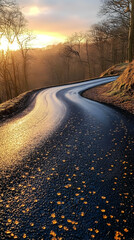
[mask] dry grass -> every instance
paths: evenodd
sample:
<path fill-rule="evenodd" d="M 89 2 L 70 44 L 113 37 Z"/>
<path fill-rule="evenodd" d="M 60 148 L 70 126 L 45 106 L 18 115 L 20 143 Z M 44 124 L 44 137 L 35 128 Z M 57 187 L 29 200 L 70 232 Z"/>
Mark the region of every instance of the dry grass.
<path fill-rule="evenodd" d="M 117 64 L 111 67 L 105 71 L 100 75 L 100 77 L 104 77 L 111 76 L 121 75 L 128 65 L 128 63 L 120 63 L 122 64 Z"/>
<path fill-rule="evenodd" d="M 1 104 L 0 105 L 0 122 L 1 122 L 9 118 L 10 118 L 18 113 L 22 112 L 29 104 L 29 102 L 33 100 L 34 98 L 34 94 L 35 94 L 39 91 L 37 90 L 33 90 L 23 93 L 16 97 L 5 102 Z"/>
<path fill-rule="evenodd" d="M 105 103 L 111 104 L 113 105 L 121 108 L 128 111 L 129 112 L 134 114 L 134 60 L 133 62 L 129 64 L 127 68 L 125 70 L 115 82 L 107 83 L 109 84 L 104 85 L 85 91 L 83 94 L 84 97 L 100 102 Z"/>

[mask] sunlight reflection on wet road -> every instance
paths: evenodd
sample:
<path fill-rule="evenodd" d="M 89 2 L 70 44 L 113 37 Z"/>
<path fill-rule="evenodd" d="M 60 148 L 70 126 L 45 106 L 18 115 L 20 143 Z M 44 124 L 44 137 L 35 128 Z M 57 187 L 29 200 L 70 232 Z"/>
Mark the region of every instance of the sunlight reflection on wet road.
<path fill-rule="evenodd" d="M 12 166 L 17 163 L 28 154 L 30 150 L 35 148 L 42 140 L 47 139 L 60 124 L 64 118 L 66 114 L 66 106 L 64 102 L 58 99 L 57 94 L 60 90 L 69 88 L 69 84 L 68 86 L 52 88 L 47 90 L 45 90 L 38 94 L 36 101 L 35 106 L 32 111 L 31 111 L 23 117 L 19 118 L 14 117 L 13 120 L 9 121 L 4 124 L 1 124 L 0 129 L 0 169 L 3 169 Z M 102 79 L 95 83 L 91 82 L 86 82 L 82 84 L 78 84 L 74 85 L 77 86 L 76 90 L 77 94 L 80 90 L 85 88 L 84 85 L 88 86 L 97 84 L 103 82 L 110 81 L 105 79 Z M 75 101 L 79 103 L 78 99 Z"/>
<path fill-rule="evenodd" d="M 48 91 L 44 91 L 38 94 L 36 100 L 35 107 L 28 114 L 21 118 L 17 119 L 15 118 L 11 121 L 9 121 L 1 126 L 0 131 L 0 154 L 1 152 L 0 161 L 0 168 L 7 167 L 13 165 L 24 157 L 31 149 L 39 144 L 41 140 L 49 137 L 49 136 L 60 123 L 65 115 L 66 109 L 65 105 L 56 98 L 56 93 L 57 89 L 49 89 Z"/>

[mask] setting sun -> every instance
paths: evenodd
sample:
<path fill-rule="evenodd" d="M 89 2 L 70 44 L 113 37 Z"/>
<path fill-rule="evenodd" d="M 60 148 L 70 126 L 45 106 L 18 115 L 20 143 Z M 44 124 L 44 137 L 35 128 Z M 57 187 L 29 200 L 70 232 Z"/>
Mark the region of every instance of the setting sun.
<path fill-rule="evenodd" d="M 47 33 L 46 34 L 34 33 L 35 38 L 30 42 L 29 43 L 28 47 L 31 48 L 44 48 L 48 45 L 58 44 L 56 43 L 60 42 L 62 42 L 66 39 L 65 38 L 64 36 L 61 36 L 55 33 L 51 34 Z M 19 46 L 15 40 L 11 45 L 9 42 L 5 37 L 2 37 L 0 41 L 0 50 L 3 50 L 5 53 L 7 50 L 11 50 L 15 51 L 19 49 Z M 25 36 L 24 37 L 25 39 Z"/>
<path fill-rule="evenodd" d="M 19 49 L 19 47 L 17 43 L 17 42 L 14 41 L 13 44 L 10 44 L 8 40 L 4 37 L 2 37 L 0 41 L 0 50 L 3 50 L 5 52 L 8 50 L 14 50 L 15 51 Z"/>
<path fill-rule="evenodd" d="M 38 7 L 34 6 L 30 8 L 29 15 L 38 15 L 40 13 L 40 9 Z"/>

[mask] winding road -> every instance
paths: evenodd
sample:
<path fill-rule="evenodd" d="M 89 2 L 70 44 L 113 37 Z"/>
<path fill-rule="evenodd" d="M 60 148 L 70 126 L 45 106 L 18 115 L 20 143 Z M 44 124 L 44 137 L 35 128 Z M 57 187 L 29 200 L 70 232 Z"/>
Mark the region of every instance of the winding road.
<path fill-rule="evenodd" d="M 133 182 L 134 130 L 134 117 L 131 115 L 117 109 L 84 98 L 80 95 L 85 89 L 116 80 L 116 77 L 110 77 L 87 81 L 79 83 L 45 89 L 40 91 L 32 103 L 23 112 L 0 124 L 0 176 L 1 196 L 0 203 L 1 207 L 0 218 L 0 240 L 15 239 L 45 240 L 54 239 L 73 240 L 77 239 L 81 240 L 94 239 L 102 240 L 123 239 L 130 240 L 134 239 L 133 226 Z"/>

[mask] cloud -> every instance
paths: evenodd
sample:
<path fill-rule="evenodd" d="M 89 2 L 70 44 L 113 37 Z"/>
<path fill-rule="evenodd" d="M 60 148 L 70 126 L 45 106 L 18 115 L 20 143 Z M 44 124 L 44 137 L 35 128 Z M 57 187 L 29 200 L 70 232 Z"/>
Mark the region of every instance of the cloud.
<path fill-rule="evenodd" d="M 33 6 L 30 6 L 26 7 L 22 10 L 27 17 L 32 16 L 38 16 L 42 15 L 50 13 L 49 12 L 49 8 L 45 7 L 41 8 L 43 7 Z"/>
<path fill-rule="evenodd" d="M 96 17 L 99 6 L 100 0 L 94 0 L 96 1 L 90 0 L 27 0 L 18 0 L 18 2 L 22 8 L 23 13 L 25 14 L 27 19 L 28 19 L 30 28 L 36 31 L 45 32 L 58 32 L 63 35 L 67 34 L 68 35 L 76 31 L 80 31 L 82 30 L 89 29 L 89 26 L 95 23 L 96 21 Z"/>

